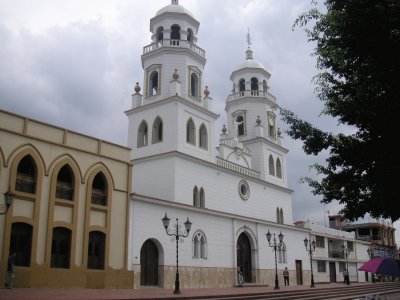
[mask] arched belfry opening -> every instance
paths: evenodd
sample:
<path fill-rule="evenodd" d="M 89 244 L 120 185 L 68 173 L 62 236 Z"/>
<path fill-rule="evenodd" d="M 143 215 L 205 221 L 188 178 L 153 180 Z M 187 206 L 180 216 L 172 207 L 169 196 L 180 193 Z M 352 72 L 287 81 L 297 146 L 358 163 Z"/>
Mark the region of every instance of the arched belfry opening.
<path fill-rule="evenodd" d="M 187 40 L 191 45 L 193 42 L 193 33 L 192 29 L 189 28 L 187 31 Z"/>
<path fill-rule="evenodd" d="M 180 31 L 181 29 L 179 25 L 175 24 L 171 26 L 171 36 L 170 34 L 171 41 L 171 45 L 179 45 L 180 35 Z"/>
<path fill-rule="evenodd" d="M 159 26 L 156 32 L 156 40 L 158 44 L 162 45 L 163 37 L 163 33 L 164 29 L 161 25 L 160 28 Z"/>
<path fill-rule="evenodd" d="M 252 282 L 252 261 L 251 244 L 249 238 L 246 234 L 247 233 L 242 232 L 239 236 L 238 238 L 236 247 L 237 251 L 237 267 L 241 267 L 240 268 L 244 275 L 244 282 L 248 282 L 248 283 Z"/>

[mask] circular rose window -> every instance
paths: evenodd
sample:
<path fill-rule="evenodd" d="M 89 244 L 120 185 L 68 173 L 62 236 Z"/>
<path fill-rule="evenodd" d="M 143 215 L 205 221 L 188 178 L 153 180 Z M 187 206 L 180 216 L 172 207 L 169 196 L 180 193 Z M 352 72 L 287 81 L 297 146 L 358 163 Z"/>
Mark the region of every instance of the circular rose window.
<path fill-rule="evenodd" d="M 245 180 L 241 180 L 239 183 L 239 187 L 238 185 L 240 197 L 244 200 L 247 200 L 249 198 L 250 192 L 249 186 L 247 182 Z"/>

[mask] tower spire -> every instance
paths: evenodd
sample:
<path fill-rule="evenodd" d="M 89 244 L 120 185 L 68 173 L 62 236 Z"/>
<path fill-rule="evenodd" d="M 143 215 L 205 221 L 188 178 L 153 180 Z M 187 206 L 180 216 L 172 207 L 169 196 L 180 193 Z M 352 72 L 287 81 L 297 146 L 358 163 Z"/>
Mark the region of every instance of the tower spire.
<path fill-rule="evenodd" d="M 248 29 L 247 38 L 248 48 L 252 47 L 251 46 L 251 40 L 249 28 Z"/>
<path fill-rule="evenodd" d="M 179 3 L 178 2 L 180 1 L 176 0 L 171 0 L 171 4 L 173 4 L 178 5 Z"/>
<path fill-rule="evenodd" d="M 247 38 L 248 48 L 246 52 L 246 60 L 251 59 L 253 59 L 253 52 L 251 48 L 251 40 L 249 28 L 248 29 Z"/>

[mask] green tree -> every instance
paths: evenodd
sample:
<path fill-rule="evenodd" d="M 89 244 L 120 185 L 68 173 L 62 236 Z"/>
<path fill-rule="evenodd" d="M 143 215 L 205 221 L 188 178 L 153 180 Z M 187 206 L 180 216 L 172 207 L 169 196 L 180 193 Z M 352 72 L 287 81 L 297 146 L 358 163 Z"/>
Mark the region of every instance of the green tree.
<path fill-rule="evenodd" d="M 308 155 L 317 155 L 324 150 L 328 150 L 328 156 L 324 164 L 311 165 L 320 176 L 318 180 L 308 177 L 302 179 L 310 185 L 314 194 L 322 196 L 322 204 L 337 201 L 343 205 L 342 213 L 348 220 L 354 220 L 368 213 L 374 217 L 390 218 L 393 222 L 399 219 L 400 186 L 400 136 L 399 132 L 400 110 L 400 0 L 325 0 L 323 9 L 318 9 L 314 0 L 314 8 L 298 17 L 294 25 L 304 28 L 310 41 L 317 43 L 313 53 L 317 59 L 317 68 L 321 71 L 315 78 L 317 96 L 325 104 L 322 113 L 337 119 L 340 124 L 354 128 L 354 134 L 335 134 L 323 131 L 301 119 L 288 109 L 281 109 L 282 118 L 288 125 L 287 134 L 295 139 L 300 139 L 303 143 L 303 150 Z"/>

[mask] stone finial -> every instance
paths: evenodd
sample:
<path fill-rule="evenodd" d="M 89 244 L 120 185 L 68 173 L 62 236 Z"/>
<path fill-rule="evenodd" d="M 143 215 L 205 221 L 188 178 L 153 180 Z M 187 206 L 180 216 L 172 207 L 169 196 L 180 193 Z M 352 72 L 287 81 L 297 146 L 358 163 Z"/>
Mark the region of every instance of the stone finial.
<path fill-rule="evenodd" d="M 208 89 L 208 86 L 205 86 L 204 94 L 207 98 L 209 96 L 210 92 Z"/>
<path fill-rule="evenodd" d="M 176 68 L 172 76 L 174 80 L 178 80 L 179 76 L 178 72 L 177 74 L 177 70 Z"/>
<path fill-rule="evenodd" d="M 277 136 L 280 137 L 281 137 L 281 131 L 279 127 L 278 126 L 277 132 Z"/>
<path fill-rule="evenodd" d="M 223 124 L 222 133 L 225 134 L 226 134 L 227 129 L 226 128 L 225 124 Z"/>
<path fill-rule="evenodd" d="M 257 116 L 256 122 L 258 126 L 260 125 L 262 121 L 261 122 L 260 116 Z"/>
<path fill-rule="evenodd" d="M 136 82 L 136 85 L 134 89 L 135 92 L 138 93 L 142 90 L 141 89 L 139 85 L 139 82 Z"/>

